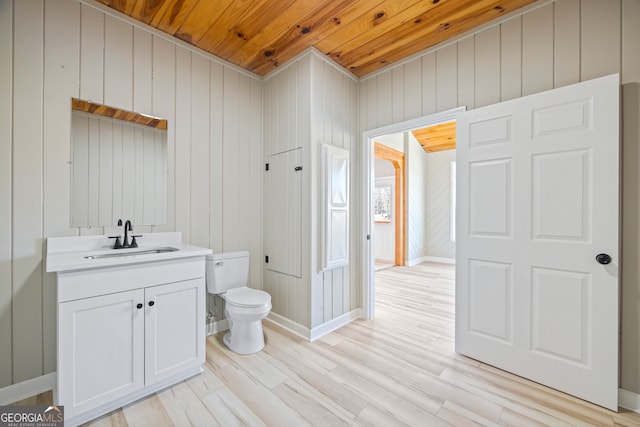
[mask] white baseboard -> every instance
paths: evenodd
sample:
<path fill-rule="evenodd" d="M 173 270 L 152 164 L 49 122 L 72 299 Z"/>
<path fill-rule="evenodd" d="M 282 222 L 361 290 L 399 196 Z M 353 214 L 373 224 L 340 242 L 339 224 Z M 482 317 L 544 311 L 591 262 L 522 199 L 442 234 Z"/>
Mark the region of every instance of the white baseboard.
<path fill-rule="evenodd" d="M 361 318 L 361 309 L 359 308 L 340 316 L 314 328 L 310 329 L 278 314 L 271 312 L 265 320 L 269 321 L 285 329 L 294 334 L 311 342 L 345 325 L 358 318 Z"/>
<path fill-rule="evenodd" d="M 55 388 L 57 379 L 55 371 L 38 377 L 4 387 L 0 389 L 0 405 L 6 405 L 31 397 Z"/>
<path fill-rule="evenodd" d="M 328 334 L 353 321 L 354 320 L 362 317 L 361 309 L 359 308 L 342 315 L 336 318 L 317 327 L 311 329 L 310 337 L 310 341 L 315 341 L 323 336 Z"/>
<path fill-rule="evenodd" d="M 274 312 L 270 312 L 265 320 L 269 321 L 281 327 L 298 336 L 307 340 L 310 340 L 310 330 L 306 327 Z"/>
<path fill-rule="evenodd" d="M 640 413 L 640 394 L 635 393 L 627 390 L 619 389 L 619 394 L 618 399 L 619 401 L 618 406 L 625 409 L 635 412 Z"/>
<path fill-rule="evenodd" d="M 455 265 L 455 259 L 439 257 L 427 256 L 422 256 L 424 257 L 416 258 L 407 261 L 407 266 L 411 266 L 416 265 L 423 262 L 431 262 L 448 264 Z"/>
<path fill-rule="evenodd" d="M 209 336 L 229 329 L 228 321 L 227 319 L 223 319 L 221 320 L 208 323 L 207 322 L 206 329 L 206 335 Z"/>

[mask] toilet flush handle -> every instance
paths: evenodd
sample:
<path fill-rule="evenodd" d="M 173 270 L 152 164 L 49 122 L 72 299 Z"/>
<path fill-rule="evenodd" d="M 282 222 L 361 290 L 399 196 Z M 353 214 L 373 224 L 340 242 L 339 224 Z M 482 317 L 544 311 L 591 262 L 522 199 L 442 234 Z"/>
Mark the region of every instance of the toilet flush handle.
<path fill-rule="evenodd" d="M 216 262 L 215 265 L 215 267 L 221 267 L 225 264 L 222 262 Z"/>

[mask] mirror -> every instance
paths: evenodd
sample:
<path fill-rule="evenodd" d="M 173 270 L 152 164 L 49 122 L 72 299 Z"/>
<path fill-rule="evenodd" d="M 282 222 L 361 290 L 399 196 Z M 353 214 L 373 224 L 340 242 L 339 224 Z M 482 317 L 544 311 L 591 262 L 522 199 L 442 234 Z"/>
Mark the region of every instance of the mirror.
<path fill-rule="evenodd" d="M 167 121 L 162 119 L 76 99 L 72 99 L 71 142 L 71 227 L 94 227 L 115 226 L 119 218 L 129 219 L 136 225 L 155 225 L 166 224 L 167 218 Z"/>

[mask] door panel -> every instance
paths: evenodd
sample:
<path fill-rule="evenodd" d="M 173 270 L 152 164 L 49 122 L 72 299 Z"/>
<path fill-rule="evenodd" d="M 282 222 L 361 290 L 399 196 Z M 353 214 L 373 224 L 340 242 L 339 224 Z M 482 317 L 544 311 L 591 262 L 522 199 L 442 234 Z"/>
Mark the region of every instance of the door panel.
<path fill-rule="evenodd" d="M 456 350 L 465 355 L 617 411 L 618 375 L 619 115 L 619 76 L 614 75 L 461 113 L 457 123 L 457 184 Z M 608 265 L 601 265 L 594 259 L 598 253 L 608 253 L 613 261 Z"/>

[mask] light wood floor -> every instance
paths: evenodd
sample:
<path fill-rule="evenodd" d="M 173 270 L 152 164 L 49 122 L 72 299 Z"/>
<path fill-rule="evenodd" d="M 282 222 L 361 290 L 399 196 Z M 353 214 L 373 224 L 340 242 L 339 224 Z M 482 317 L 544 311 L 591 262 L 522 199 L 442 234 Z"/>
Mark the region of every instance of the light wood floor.
<path fill-rule="evenodd" d="M 397 267 L 376 273 L 376 319 L 371 321 L 356 321 L 313 343 L 307 342 L 265 321 L 266 348 L 256 355 L 242 356 L 229 352 L 221 341 L 221 335 L 207 338 L 207 364 L 203 374 L 96 420 L 90 426 L 265 426 L 336 426 L 347 425 L 378 426 L 499 425 L 522 426 L 640 426 L 640 415 L 626 411 L 615 413 L 520 378 L 456 354 L 453 345 L 454 323 L 454 266 L 426 263 L 412 267 Z M 51 397 L 49 392 L 22 404 L 49 404 Z"/>

